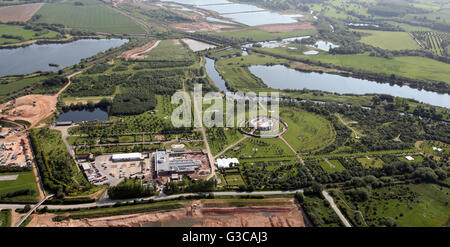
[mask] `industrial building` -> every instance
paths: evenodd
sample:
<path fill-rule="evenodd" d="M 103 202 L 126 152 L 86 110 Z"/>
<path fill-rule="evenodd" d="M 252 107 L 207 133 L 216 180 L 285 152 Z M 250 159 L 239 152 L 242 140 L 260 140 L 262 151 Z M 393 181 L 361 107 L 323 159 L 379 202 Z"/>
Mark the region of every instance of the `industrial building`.
<path fill-rule="evenodd" d="M 142 154 L 140 153 L 129 153 L 125 154 L 113 154 L 111 158 L 113 162 L 117 162 L 132 161 L 138 161 L 143 160 Z"/>
<path fill-rule="evenodd" d="M 156 176 L 164 176 L 176 173 L 181 174 L 193 173 L 202 166 L 202 162 L 200 160 L 181 158 L 178 152 L 164 151 L 156 151 L 153 155 L 153 159 L 155 163 L 155 168 Z"/>

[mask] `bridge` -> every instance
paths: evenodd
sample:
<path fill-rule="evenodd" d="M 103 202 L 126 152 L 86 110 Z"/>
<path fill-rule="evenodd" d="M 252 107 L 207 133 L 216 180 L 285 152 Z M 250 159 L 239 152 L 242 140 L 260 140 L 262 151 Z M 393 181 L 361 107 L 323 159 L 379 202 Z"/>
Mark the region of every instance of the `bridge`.
<path fill-rule="evenodd" d="M 51 195 L 50 195 L 46 197 L 40 202 L 36 205 L 23 217 L 22 218 L 16 225 L 15 227 L 18 227 L 25 222 L 27 218 L 41 206 L 45 201 L 54 196 L 53 194 Z"/>

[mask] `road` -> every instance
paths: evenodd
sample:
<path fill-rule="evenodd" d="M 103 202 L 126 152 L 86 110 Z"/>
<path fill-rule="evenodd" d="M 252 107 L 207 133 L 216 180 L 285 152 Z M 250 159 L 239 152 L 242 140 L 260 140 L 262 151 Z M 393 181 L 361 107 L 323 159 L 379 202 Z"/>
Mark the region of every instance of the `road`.
<path fill-rule="evenodd" d="M 205 129 L 202 122 L 202 115 L 198 108 L 198 104 L 197 100 L 196 100 L 193 92 L 191 92 L 194 108 L 195 113 L 200 123 L 200 129 L 202 134 L 206 149 L 208 158 L 210 165 L 210 173 L 207 178 L 207 180 L 211 179 L 212 178 L 215 176 L 215 159 L 211 152 Z"/>
<path fill-rule="evenodd" d="M 347 227 L 352 227 L 351 225 L 344 216 L 339 209 L 335 203 L 333 199 L 328 193 L 327 191 L 323 190 L 322 193 L 325 198 L 330 204 L 332 208 L 338 216 L 346 228 Z"/>
<path fill-rule="evenodd" d="M 354 129 L 347 123 L 345 122 L 339 114 L 336 114 L 336 115 L 341 122 L 343 124 L 348 128 L 355 134 L 355 138 L 358 139 L 360 139 L 360 136 L 362 135 L 358 135 L 358 132 Z"/>
<path fill-rule="evenodd" d="M 126 203 L 124 202 L 132 202 L 135 200 L 141 201 L 154 200 L 156 201 L 172 199 L 189 196 L 195 196 L 199 193 L 186 193 L 166 196 L 168 195 L 160 196 L 156 196 L 143 198 L 124 200 L 119 200 L 103 199 L 97 202 L 83 204 L 67 205 L 45 205 L 50 209 L 76 209 L 93 207 L 98 206 L 110 206 L 115 204 L 118 202 Z M 298 190 L 278 191 L 264 191 L 242 192 L 211 192 L 215 196 L 229 196 L 252 195 L 273 195 L 288 194 L 303 193 L 303 188 Z M 0 204 L 0 208 L 5 209 L 12 209 L 23 208 L 26 204 Z M 208 192 L 204 194 L 209 194 Z"/>
<path fill-rule="evenodd" d="M 23 217 L 22 218 L 15 226 L 15 227 L 19 227 L 22 223 L 26 221 L 27 218 L 36 210 L 48 199 L 54 196 L 53 194 L 51 195 L 50 195 L 46 197 L 35 206 Z"/>
<path fill-rule="evenodd" d="M 280 135 L 279 137 L 291 150 L 295 153 L 297 157 L 303 165 L 305 164 L 304 161 L 300 155 L 286 140 Z"/>
<path fill-rule="evenodd" d="M 229 146 L 222 151 L 213 158 L 217 158 L 219 157 L 225 153 L 230 149 L 232 148 L 241 142 L 250 137 L 246 135 L 245 136 L 241 138 L 241 139 L 234 143 Z"/>

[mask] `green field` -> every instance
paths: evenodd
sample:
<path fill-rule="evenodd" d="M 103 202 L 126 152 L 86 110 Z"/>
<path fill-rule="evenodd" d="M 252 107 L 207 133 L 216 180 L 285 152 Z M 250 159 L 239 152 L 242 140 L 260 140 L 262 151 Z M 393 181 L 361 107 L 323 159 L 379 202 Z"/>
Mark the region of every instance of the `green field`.
<path fill-rule="evenodd" d="M 182 60 L 183 61 L 189 60 L 193 60 L 193 52 L 185 47 L 182 43 L 176 45 L 174 40 L 162 40 L 157 47 L 153 48 L 150 52 L 144 54 L 147 56 L 144 60 L 155 60 L 174 61 L 172 60 L 178 61 Z"/>
<path fill-rule="evenodd" d="M 236 186 L 245 185 L 245 183 L 242 178 L 240 174 L 228 174 L 230 175 L 225 175 L 225 179 L 228 185 L 232 186 Z"/>
<path fill-rule="evenodd" d="M 1 201 L 27 202 L 37 202 L 39 198 L 39 193 L 33 171 L 28 172 L 8 173 L 0 173 L 0 176 L 10 175 L 14 175 L 18 174 L 20 176 L 16 180 L 8 181 L 0 181 L 0 197 L 4 196 L 5 194 L 28 189 L 36 192 L 32 195 L 24 195 L 13 197 L 5 198 Z"/>
<path fill-rule="evenodd" d="M 369 35 L 361 38 L 361 42 L 377 47 L 384 49 L 391 50 L 419 49 L 421 48 L 416 41 L 406 32 L 397 32 L 379 31 L 365 30 L 360 32 L 364 33 Z"/>
<path fill-rule="evenodd" d="M 382 168 L 383 166 L 383 162 L 380 158 L 376 157 L 365 157 L 363 158 L 357 158 L 357 161 L 365 168 Z"/>
<path fill-rule="evenodd" d="M 438 156 L 443 157 L 449 157 L 450 155 L 450 145 L 437 141 L 425 141 L 420 145 L 420 149 L 424 150 L 427 153 Z M 441 148 L 443 150 L 441 151 L 433 150 L 433 147 Z"/>
<path fill-rule="evenodd" d="M 56 3 L 46 3 L 35 15 L 42 15 L 38 22 L 43 23 L 49 23 L 62 24 L 72 28 L 76 28 L 96 32 L 121 33 L 144 33 L 142 27 L 126 16 L 107 7 L 99 1 L 95 0 L 68 0 L 68 1 Z M 74 2 L 82 2 L 84 6 L 75 6 Z"/>
<path fill-rule="evenodd" d="M 405 157 L 407 156 L 399 156 L 398 159 L 402 161 L 404 161 L 410 163 L 422 162 L 424 159 L 424 157 L 420 155 L 409 155 L 415 160 L 407 160 Z"/>
<path fill-rule="evenodd" d="M 47 38 L 54 38 L 60 33 L 54 32 L 56 31 L 49 30 L 48 33 L 42 35 L 38 35 L 36 31 L 26 29 L 22 26 L 18 25 L 0 24 L 0 45 L 7 43 L 17 43 L 26 41 L 31 40 Z M 7 38 L 2 37 L 2 35 L 10 35 L 19 36 L 23 38 L 23 40 L 22 40 Z"/>
<path fill-rule="evenodd" d="M 277 59 L 273 57 L 267 56 L 260 54 L 253 54 L 241 57 L 237 57 L 226 59 L 221 59 L 217 61 L 215 66 L 217 70 L 227 83 L 228 87 L 238 90 L 262 89 L 267 87 L 262 80 L 254 75 L 249 71 L 248 66 L 254 65 L 277 64 L 283 63 L 287 63 L 287 60 L 281 59 Z"/>
<path fill-rule="evenodd" d="M 11 209 L 2 209 L 4 210 L 0 210 L 0 227 L 10 227 L 11 221 Z"/>
<path fill-rule="evenodd" d="M 310 152 L 322 149 L 324 148 L 333 142 L 335 138 L 335 132 L 330 122 L 320 116 L 305 111 L 300 109 L 292 108 L 280 108 L 280 119 L 286 122 L 289 127 L 287 131 L 283 136 L 290 145 L 296 150 L 300 152 Z"/>
<path fill-rule="evenodd" d="M 216 128 L 210 129 L 212 128 L 208 129 L 207 130 L 207 136 L 208 140 L 211 150 L 212 154 L 215 155 L 219 153 L 225 149 L 227 147 L 233 144 L 243 137 L 243 136 L 237 129 L 233 128 Z"/>
<path fill-rule="evenodd" d="M 395 57 L 390 59 L 379 57 L 372 57 L 366 54 L 348 55 L 342 55 L 320 54 L 312 56 L 305 55 L 283 48 L 263 48 L 264 51 L 285 56 L 289 56 L 295 58 L 308 59 L 312 61 L 325 63 L 348 68 L 352 68 L 360 70 L 369 71 L 390 75 L 392 74 L 403 77 L 428 81 L 429 80 L 442 81 L 450 83 L 450 73 L 447 73 L 448 69 L 448 64 L 431 59 L 422 57 L 407 56 Z"/>
<path fill-rule="evenodd" d="M 363 202 L 352 202 L 346 197 L 347 204 L 352 203 L 352 207 L 357 205 L 362 212 L 366 223 L 370 226 L 378 226 L 383 225 L 382 220 L 386 218 L 390 218 L 400 227 L 434 227 L 449 226 L 450 215 L 449 196 L 450 189 L 448 188 L 433 184 L 413 184 L 409 185 L 399 185 L 381 188 L 372 190 L 370 198 Z"/>
<path fill-rule="evenodd" d="M 215 34 L 221 36 L 228 38 L 241 39 L 243 39 L 255 41 L 259 41 L 274 40 L 293 37 L 309 35 L 313 35 L 317 33 L 317 31 L 315 30 L 305 30 L 288 32 L 276 33 L 272 33 L 259 30 L 251 29 L 249 30 L 240 31 L 226 32 L 222 32 Z"/>
<path fill-rule="evenodd" d="M 320 165 L 326 172 L 330 173 L 339 172 L 346 170 L 344 166 L 337 160 L 328 160 L 328 162 L 326 160 L 322 160 L 320 161 Z M 331 167 L 330 164 L 327 163 L 330 162 L 334 167 Z"/>
<path fill-rule="evenodd" d="M 226 157 L 251 158 L 276 158 L 283 157 L 292 156 L 295 154 L 289 148 L 282 140 L 277 138 L 275 139 L 249 138 L 235 146 L 235 148 L 228 150 L 225 154 Z"/>

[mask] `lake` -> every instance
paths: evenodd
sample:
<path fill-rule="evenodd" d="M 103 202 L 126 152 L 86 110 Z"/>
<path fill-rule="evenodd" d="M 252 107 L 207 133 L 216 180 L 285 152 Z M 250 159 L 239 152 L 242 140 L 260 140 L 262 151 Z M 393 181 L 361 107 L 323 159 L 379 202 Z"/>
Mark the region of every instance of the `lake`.
<path fill-rule="evenodd" d="M 89 121 L 93 121 L 97 120 L 104 121 L 108 120 L 108 113 L 98 108 L 96 108 L 92 111 L 88 110 L 80 110 L 82 111 L 75 110 L 71 110 L 65 113 L 60 114 L 56 120 L 58 122 L 64 122 L 69 121 L 78 122 Z"/>
<path fill-rule="evenodd" d="M 344 94 L 355 94 L 359 95 L 370 94 L 386 94 L 399 97 L 414 99 L 420 102 L 443 107 L 450 108 L 450 95 L 415 89 L 407 86 L 392 85 L 385 83 L 379 83 L 372 81 L 331 74 L 311 73 L 302 72 L 291 69 L 281 65 L 269 66 L 258 65 L 249 67 L 250 72 L 262 79 L 266 85 L 272 88 L 279 89 L 303 89 L 318 90 L 335 93 Z"/>
<path fill-rule="evenodd" d="M 66 67 L 78 64 L 83 58 L 87 58 L 112 48 L 120 46 L 129 41 L 125 39 L 82 39 L 73 42 L 60 44 L 45 44 L 39 45 L 35 44 L 25 47 L 10 49 L 0 49 L 0 76 L 32 73 L 40 70 L 43 71 L 57 71 Z M 49 66 L 49 63 L 54 63 L 60 65 L 59 67 L 55 67 Z"/>
<path fill-rule="evenodd" d="M 263 12 L 250 12 L 246 13 L 224 14 L 221 16 L 225 17 L 230 18 L 237 22 L 250 26 L 255 26 L 273 24 L 284 24 L 295 23 L 298 21 L 294 18 L 297 18 L 303 17 L 304 16 L 299 14 L 297 15 L 284 15 L 274 12 L 265 11 Z"/>
<path fill-rule="evenodd" d="M 217 12 L 220 14 L 225 14 L 236 13 L 247 12 L 264 11 L 264 9 L 259 8 L 255 6 L 246 4 L 223 4 L 221 5 L 211 5 L 199 6 L 200 8 L 208 10 Z"/>

